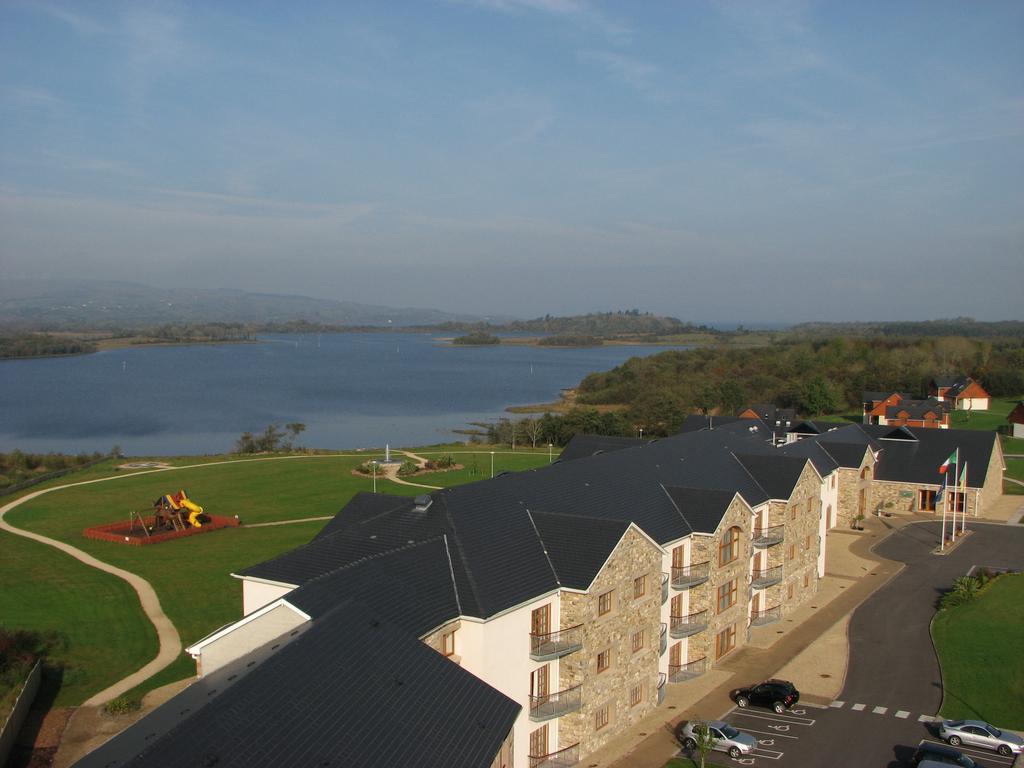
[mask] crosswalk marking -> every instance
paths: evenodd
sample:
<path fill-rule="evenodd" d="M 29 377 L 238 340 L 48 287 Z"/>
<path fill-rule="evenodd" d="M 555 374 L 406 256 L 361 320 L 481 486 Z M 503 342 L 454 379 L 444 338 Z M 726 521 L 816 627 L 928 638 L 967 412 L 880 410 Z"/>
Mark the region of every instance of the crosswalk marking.
<path fill-rule="evenodd" d="M 920 715 L 918 718 L 918 722 L 929 722 L 933 721 L 934 717 L 927 715 Z"/>
<path fill-rule="evenodd" d="M 858 703 L 856 703 L 852 705 L 852 710 L 857 711 L 861 711 L 865 709 L 866 705 Z"/>
<path fill-rule="evenodd" d="M 877 706 L 872 709 L 874 714 L 878 714 L 883 715 L 888 711 L 887 707 Z"/>
<path fill-rule="evenodd" d="M 838 700 L 836 700 L 831 702 L 830 706 L 834 708 L 841 708 L 844 706 L 845 702 Z"/>
<path fill-rule="evenodd" d="M 900 710 L 895 713 L 895 718 L 905 719 L 909 717 L 910 713 L 909 711 Z"/>

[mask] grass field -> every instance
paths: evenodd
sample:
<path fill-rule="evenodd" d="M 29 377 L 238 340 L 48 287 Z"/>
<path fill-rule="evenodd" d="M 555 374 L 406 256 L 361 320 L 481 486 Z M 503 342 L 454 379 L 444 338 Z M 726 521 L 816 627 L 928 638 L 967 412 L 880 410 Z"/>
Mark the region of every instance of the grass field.
<path fill-rule="evenodd" d="M 1006 459 L 1006 470 L 1004 474 L 1004 478 L 1012 478 L 1022 481 L 1024 481 L 1024 459 Z M 1024 495 L 1024 487 L 1015 483 L 1007 482 L 1004 480 L 1004 493 L 1011 495 Z"/>
<path fill-rule="evenodd" d="M 950 427 L 954 429 L 965 429 L 994 431 L 1007 425 L 1006 417 L 1021 399 L 1021 396 L 1010 398 L 991 398 L 990 407 L 987 411 L 973 411 L 953 410 L 950 415 Z"/>
<path fill-rule="evenodd" d="M 1024 610 L 1024 575 L 1010 575 L 1001 577 L 972 602 L 957 608 L 941 611 L 935 618 L 932 630 L 942 669 L 944 696 L 941 714 L 947 718 L 982 719 L 1002 727 L 1017 730 L 1024 729 Z"/>
<path fill-rule="evenodd" d="M 102 523 L 128 519 L 129 510 L 146 510 L 156 497 L 182 488 L 210 514 L 237 515 L 247 524 L 333 515 L 359 490 L 371 491 L 372 478 L 352 474 L 352 469 L 372 454 L 344 456 L 305 456 L 276 460 L 237 461 L 216 464 L 225 457 L 165 460 L 172 464 L 195 463 L 199 466 L 129 476 L 125 471 L 115 480 L 54 491 L 24 504 L 6 515 L 9 523 L 71 544 L 106 562 L 142 576 L 153 585 L 169 618 L 175 623 L 185 646 L 241 615 L 241 583 L 229 574 L 308 542 L 326 521 L 317 521 L 269 527 L 229 529 L 141 548 L 85 539 L 83 528 Z M 47 546 L 3 533 L 0 551 L 0 615 L 7 626 L 66 631 L 68 672 L 57 697 L 57 705 L 76 704 L 144 664 L 156 654 L 156 637 L 132 590 L 120 580 L 87 567 Z M 490 474 L 490 450 L 473 453 L 480 473 L 473 476 L 470 469 L 425 475 L 412 481 L 449 486 L 484 478 Z M 548 464 L 548 452 L 507 454 L 495 449 L 495 472 L 526 469 Z M 138 689 L 136 693 L 194 674 L 194 661 L 184 656 Z M 65 476 L 51 484 L 59 485 L 113 474 L 112 464 Z M 424 489 L 390 483 L 378 475 L 378 492 L 414 496 Z M 453 451 L 465 446 L 438 446 L 415 452 L 426 457 L 451 453 L 460 464 L 470 459 Z"/>

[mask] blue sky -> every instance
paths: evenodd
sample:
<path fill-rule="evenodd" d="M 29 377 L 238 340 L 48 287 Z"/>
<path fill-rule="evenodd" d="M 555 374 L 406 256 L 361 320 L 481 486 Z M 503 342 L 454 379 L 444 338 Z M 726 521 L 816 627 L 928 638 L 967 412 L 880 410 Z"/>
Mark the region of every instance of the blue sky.
<path fill-rule="evenodd" d="M 129 279 L 173 288 L 225 287 L 394 305 L 528 316 L 636 307 L 698 321 L 747 323 L 972 316 L 982 319 L 1021 318 L 1020 268 L 1024 258 L 1024 8 L 1021 2 L 589 2 L 582 0 L 419 0 L 415 2 L 6 2 L 0 3 L 0 278 L 60 276 Z"/>

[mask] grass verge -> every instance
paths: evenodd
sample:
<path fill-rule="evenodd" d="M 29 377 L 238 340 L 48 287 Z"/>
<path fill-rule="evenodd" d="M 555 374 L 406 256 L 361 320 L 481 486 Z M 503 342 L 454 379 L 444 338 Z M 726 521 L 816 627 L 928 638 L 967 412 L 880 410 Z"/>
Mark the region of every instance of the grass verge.
<path fill-rule="evenodd" d="M 956 608 L 940 611 L 934 619 L 932 630 L 942 670 L 944 694 L 941 715 L 950 719 L 982 719 L 1002 727 L 1018 730 L 1024 729 L 1024 610 L 1024 575 L 1014 574 L 1000 577 L 971 602 Z"/>

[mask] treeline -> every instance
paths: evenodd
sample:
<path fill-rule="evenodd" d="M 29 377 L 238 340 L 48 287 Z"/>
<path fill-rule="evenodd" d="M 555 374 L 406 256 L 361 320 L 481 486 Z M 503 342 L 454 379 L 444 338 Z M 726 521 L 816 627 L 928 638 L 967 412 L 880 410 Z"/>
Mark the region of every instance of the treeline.
<path fill-rule="evenodd" d="M 696 326 L 673 317 L 660 316 L 649 313 L 642 313 L 637 309 L 572 316 L 553 316 L 549 314 L 532 320 L 512 321 L 501 324 L 450 322 L 431 327 L 431 329 L 446 332 L 506 332 L 588 337 L 610 337 L 618 335 L 641 336 L 658 336 L 697 332 L 716 334 L 720 332 L 703 325 Z"/>
<path fill-rule="evenodd" d="M 472 346 L 481 345 L 497 345 L 501 343 L 501 339 L 495 335 L 480 331 L 477 331 L 472 333 L 454 338 L 452 343 L 456 345 L 468 345 Z"/>
<path fill-rule="evenodd" d="M 287 423 L 283 429 L 277 424 L 269 424 L 262 433 L 245 432 L 236 440 L 235 451 L 241 454 L 288 452 L 295 450 L 294 441 L 306 428 L 305 423 Z"/>
<path fill-rule="evenodd" d="M 168 324 L 131 331 L 127 330 L 117 332 L 121 336 L 141 336 L 159 343 L 174 342 L 221 341 L 243 341 L 255 339 L 255 329 L 249 325 L 238 323 L 202 323 L 200 324 Z"/>
<path fill-rule="evenodd" d="M 828 323 L 824 322 L 804 323 L 792 327 L 793 335 L 810 336 L 883 336 L 936 337 L 959 336 L 972 338 L 1015 337 L 1019 338 L 1024 336 L 1024 321 L 977 321 L 969 317 L 923 321 L 859 322 Z"/>
<path fill-rule="evenodd" d="M 624 407 L 625 418 L 633 425 L 644 426 L 645 434 L 664 435 L 676 432 L 686 414 L 704 412 L 732 415 L 739 407 L 752 403 L 773 403 L 782 407 L 795 407 L 800 414 L 809 416 L 860 411 L 863 391 L 902 391 L 923 395 L 932 377 L 965 374 L 979 380 L 992 396 L 1010 396 L 1024 392 L 1024 342 L 1019 338 L 1012 341 L 966 339 L 962 337 L 922 338 L 856 338 L 836 337 L 825 340 L 781 343 L 759 348 L 707 347 L 632 359 L 608 372 L 589 374 L 577 387 L 577 402 L 588 405 L 613 404 Z"/>
<path fill-rule="evenodd" d="M 52 472 L 74 469 L 103 458 L 103 454 L 99 453 L 71 455 L 54 453 L 39 454 L 25 453 L 16 449 L 6 453 L 0 453 L 0 489 L 12 486 Z M 119 455 L 120 449 L 115 447 L 111 455 Z"/>
<path fill-rule="evenodd" d="M 92 353 L 96 351 L 96 345 L 90 342 L 79 339 L 57 337 L 47 334 L 26 333 L 13 335 L 0 336 L 0 357 L 5 359 L 46 356 L 54 356 Z"/>
<path fill-rule="evenodd" d="M 637 431 L 623 412 L 600 412 L 595 408 L 574 407 L 564 414 L 546 413 L 539 418 L 501 419 L 495 423 L 479 425 L 485 428 L 485 436 L 478 437 L 493 445 L 503 444 L 512 447 L 525 447 L 538 448 L 549 444 L 560 447 L 565 446 L 576 434 L 595 434 L 615 436 L 637 436 Z"/>
<path fill-rule="evenodd" d="M 594 336 L 586 335 L 578 335 L 558 334 L 560 335 L 547 336 L 540 339 L 538 343 L 541 346 L 575 347 L 598 346 L 603 345 L 603 339 Z"/>

